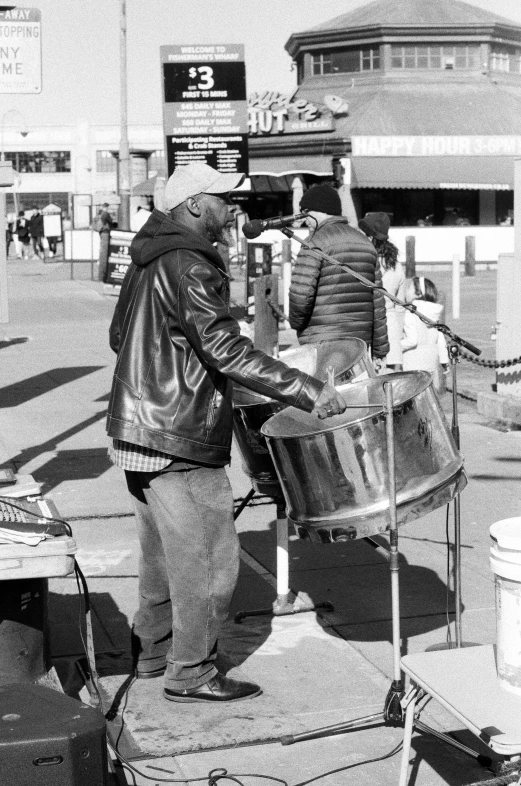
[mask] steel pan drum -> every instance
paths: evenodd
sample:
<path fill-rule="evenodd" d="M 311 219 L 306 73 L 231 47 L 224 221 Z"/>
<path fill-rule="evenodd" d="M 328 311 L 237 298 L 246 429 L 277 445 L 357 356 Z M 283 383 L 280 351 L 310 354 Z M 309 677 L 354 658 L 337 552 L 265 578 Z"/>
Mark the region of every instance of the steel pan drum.
<path fill-rule="evenodd" d="M 356 383 L 342 392 L 351 409 L 342 414 L 324 420 L 291 407 L 280 412 L 263 424 L 261 431 L 266 439 L 286 502 L 289 520 L 293 523 L 299 536 L 317 542 L 334 542 L 374 535 L 389 528 L 389 503 L 384 382 L 392 382 L 397 518 L 400 525 L 449 502 L 467 483 L 462 461 L 433 388 L 430 374 L 422 371 L 411 371 L 381 376 Z M 382 405 L 369 409 L 368 404 Z"/>
<path fill-rule="evenodd" d="M 250 477 L 253 486 L 259 493 L 271 496 L 281 496 L 281 491 L 277 475 L 263 435 L 260 427 L 272 416 L 289 406 L 249 390 L 235 382 L 233 396 L 234 412 L 233 427 L 235 439 L 241 453 L 243 470 Z M 335 371 L 335 383 L 339 385 L 351 381 L 375 376 L 375 372 L 368 355 L 365 343 L 359 339 L 351 338 L 343 341 L 304 345 L 281 352 L 279 358 L 289 366 L 305 372 L 323 381 L 327 379 L 328 368 L 332 366 Z"/>

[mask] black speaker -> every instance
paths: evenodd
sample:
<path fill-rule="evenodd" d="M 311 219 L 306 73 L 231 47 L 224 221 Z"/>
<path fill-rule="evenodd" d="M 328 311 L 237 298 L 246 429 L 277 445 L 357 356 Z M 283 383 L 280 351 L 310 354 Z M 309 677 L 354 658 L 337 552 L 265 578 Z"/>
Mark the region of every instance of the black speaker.
<path fill-rule="evenodd" d="M 81 702 L 55 690 L 34 684 L 15 683 L 0 687 L 0 770 L 2 783 L 11 786 L 107 786 L 108 773 L 105 719 L 101 712 Z"/>

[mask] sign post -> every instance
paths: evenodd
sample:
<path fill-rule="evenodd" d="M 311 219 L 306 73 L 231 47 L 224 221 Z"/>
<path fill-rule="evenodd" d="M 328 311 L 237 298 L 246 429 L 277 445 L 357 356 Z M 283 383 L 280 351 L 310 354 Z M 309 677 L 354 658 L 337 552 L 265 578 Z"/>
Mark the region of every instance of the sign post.
<path fill-rule="evenodd" d="M 0 244 L 0 324 L 5 324 L 9 322 L 8 291 L 7 262 L 7 252 L 5 240 L 6 234 L 6 204 L 5 187 L 14 185 L 14 172 L 10 162 L 0 162 L 0 238 L 2 242 Z"/>
<path fill-rule="evenodd" d="M 42 91 L 41 14 L 40 9 L 30 8 L 10 7 L 0 11 L 0 39 L 2 43 L 0 47 L 0 94 L 36 94 Z"/>
<path fill-rule="evenodd" d="M 163 112 L 168 172 L 169 176 L 177 166 L 202 160 L 219 171 L 228 173 L 243 172 L 248 173 L 248 123 L 244 49 L 244 45 L 211 45 L 191 46 L 174 45 L 161 47 L 161 55 L 163 86 Z"/>

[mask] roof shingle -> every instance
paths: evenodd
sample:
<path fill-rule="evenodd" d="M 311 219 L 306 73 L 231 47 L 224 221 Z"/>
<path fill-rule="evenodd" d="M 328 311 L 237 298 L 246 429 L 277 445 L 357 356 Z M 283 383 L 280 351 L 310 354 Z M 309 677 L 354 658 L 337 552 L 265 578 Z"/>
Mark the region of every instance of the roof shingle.
<path fill-rule="evenodd" d="M 376 0 L 345 14 L 341 15 L 312 28 L 308 32 L 314 32 L 364 27 L 375 24 L 383 26 L 390 25 L 409 26 L 457 26 L 490 25 L 500 24 L 515 27 L 520 27 L 518 23 L 482 9 L 461 0 L 437 0 L 430 2 L 423 0 Z"/>

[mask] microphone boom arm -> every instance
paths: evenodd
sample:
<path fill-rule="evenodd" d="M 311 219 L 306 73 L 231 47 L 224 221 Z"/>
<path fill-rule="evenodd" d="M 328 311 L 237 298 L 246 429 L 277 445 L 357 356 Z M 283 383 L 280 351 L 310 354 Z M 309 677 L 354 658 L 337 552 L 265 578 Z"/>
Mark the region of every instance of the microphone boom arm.
<path fill-rule="evenodd" d="M 430 328 L 434 328 L 448 337 L 450 341 L 466 349 L 477 356 L 481 355 L 481 350 L 476 347 L 453 332 L 445 323 L 435 322 L 422 314 L 418 310 L 414 305 L 405 302 L 388 292 L 385 288 L 371 282 L 361 274 L 355 271 L 348 264 L 341 264 L 335 259 L 319 249 L 311 247 L 307 242 L 299 237 L 288 227 L 283 227 L 279 230 L 288 237 L 296 240 L 307 250 L 328 263 L 346 270 L 354 277 L 364 285 L 371 289 L 382 292 L 385 296 L 396 304 L 413 313 L 425 324 Z"/>

